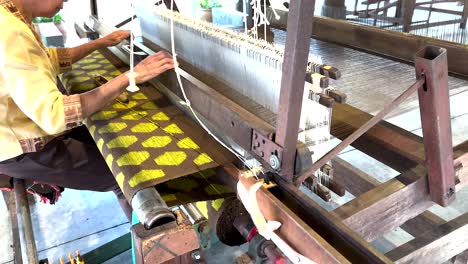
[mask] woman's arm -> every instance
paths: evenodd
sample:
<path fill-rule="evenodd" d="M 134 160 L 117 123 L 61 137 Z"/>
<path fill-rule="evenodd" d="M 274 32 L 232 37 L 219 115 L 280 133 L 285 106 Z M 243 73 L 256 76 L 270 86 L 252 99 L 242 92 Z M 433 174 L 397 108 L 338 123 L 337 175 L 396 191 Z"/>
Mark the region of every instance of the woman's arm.
<path fill-rule="evenodd" d="M 123 74 L 116 78 L 97 88 L 85 93 L 80 94 L 81 107 L 83 119 L 98 111 L 118 97 L 125 89 L 129 84 L 128 77 Z M 168 54 L 164 52 L 159 52 L 148 57 L 137 65 L 134 70 L 137 75 L 136 80 L 137 83 L 141 83 L 149 80 L 174 67 L 173 58 Z"/>
<path fill-rule="evenodd" d="M 118 44 L 124 40 L 130 37 L 130 31 L 120 30 L 112 33 L 108 35 L 98 39 L 81 45 L 76 47 L 70 48 L 69 49 L 71 55 L 71 59 L 72 63 L 74 63 L 85 57 L 94 51 L 102 48 L 114 46 Z"/>

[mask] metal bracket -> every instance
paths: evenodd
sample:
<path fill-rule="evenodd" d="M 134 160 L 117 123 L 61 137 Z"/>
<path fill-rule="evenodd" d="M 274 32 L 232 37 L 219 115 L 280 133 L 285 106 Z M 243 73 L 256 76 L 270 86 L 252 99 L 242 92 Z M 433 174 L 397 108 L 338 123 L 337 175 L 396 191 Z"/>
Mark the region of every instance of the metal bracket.
<path fill-rule="evenodd" d="M 253 130 L 252 137 L 251 151 L 254 153 L 264 161 L 268 163 L 274 170 L 279 171 L 281 168 L 282 156 L 283 152 L 283 148 L 277 144 L 272 140 L 266 136 L 255 130 Z"/>

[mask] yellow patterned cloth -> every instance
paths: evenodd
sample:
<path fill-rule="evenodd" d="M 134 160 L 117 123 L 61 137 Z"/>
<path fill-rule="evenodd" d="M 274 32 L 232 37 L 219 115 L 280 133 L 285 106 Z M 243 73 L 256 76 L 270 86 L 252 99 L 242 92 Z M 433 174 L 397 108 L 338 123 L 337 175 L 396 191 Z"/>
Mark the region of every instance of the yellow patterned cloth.
<path fill-rule="evenodd" d="M 153 87 L 148 85 L 140 85 L 141 91 L 129 95 L 129 101 L 125 103 L 117 100 L 106 108 L 87 119 L 85 123 L 129 202 L 136 191 L 152 186 L 159 185 L 158 189 L 168 204 L 172 204 L 223 197 L 233 193 L 227 187 L 216 183 L 215 168 L 222 164 L 232 161 L 232 156 L 227 152 L 199 126 L 190 119 L 164 96 Z M 98 74 L 110 79 L 121 74 L 101 53 L 95 52 L 74 66 L 74 70 L 62 75 L 62 81 L 65 87 L 72 93 L 81 93 L 96 87 L 92 77 Z M 192 176 L 180 178 L 188 175 Z"/>

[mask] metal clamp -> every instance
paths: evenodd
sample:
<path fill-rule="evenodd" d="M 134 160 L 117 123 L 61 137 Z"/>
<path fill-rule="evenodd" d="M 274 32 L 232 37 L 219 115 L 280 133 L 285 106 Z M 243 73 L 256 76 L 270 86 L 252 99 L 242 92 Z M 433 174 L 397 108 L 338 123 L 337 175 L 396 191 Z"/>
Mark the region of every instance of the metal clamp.
<path fill-rule="evenodd" d="M 279 171 L 281 168 L 281 161 L 282 157 L 283 149 L 273 141 L 267 137 L 258 132 L 259 131 L 254 130 L 252 136 L 252 140 L 251 151 L 254 153 L 264 161 L 270 165 L 270 167 L 276 171 Z"/>

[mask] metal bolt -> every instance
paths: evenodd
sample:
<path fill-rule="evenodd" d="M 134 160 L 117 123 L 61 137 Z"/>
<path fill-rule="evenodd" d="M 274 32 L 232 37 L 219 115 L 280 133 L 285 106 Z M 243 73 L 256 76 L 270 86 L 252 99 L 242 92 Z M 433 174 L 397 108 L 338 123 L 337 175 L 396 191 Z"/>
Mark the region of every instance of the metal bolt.
<path fill-rule="evenodd" d="M 446 197 L 447 199 L 451 197 L 455 194 L 454 188 L 449 188 L 446 194 Z"/>
<path fill-rule="evenodd" d="M 194 260 L 199 260 L 201 259 L 201 255 L 199 251 L 193 251 L 191 255 Z"/>
<path fill-rule="evenodd" d="M 279 170 L 280 168 L 280 162 L 279 158 L 275 155 L 271 155 L 269 160 L 270 162 L 270 166 L 275 170 Z"/>

